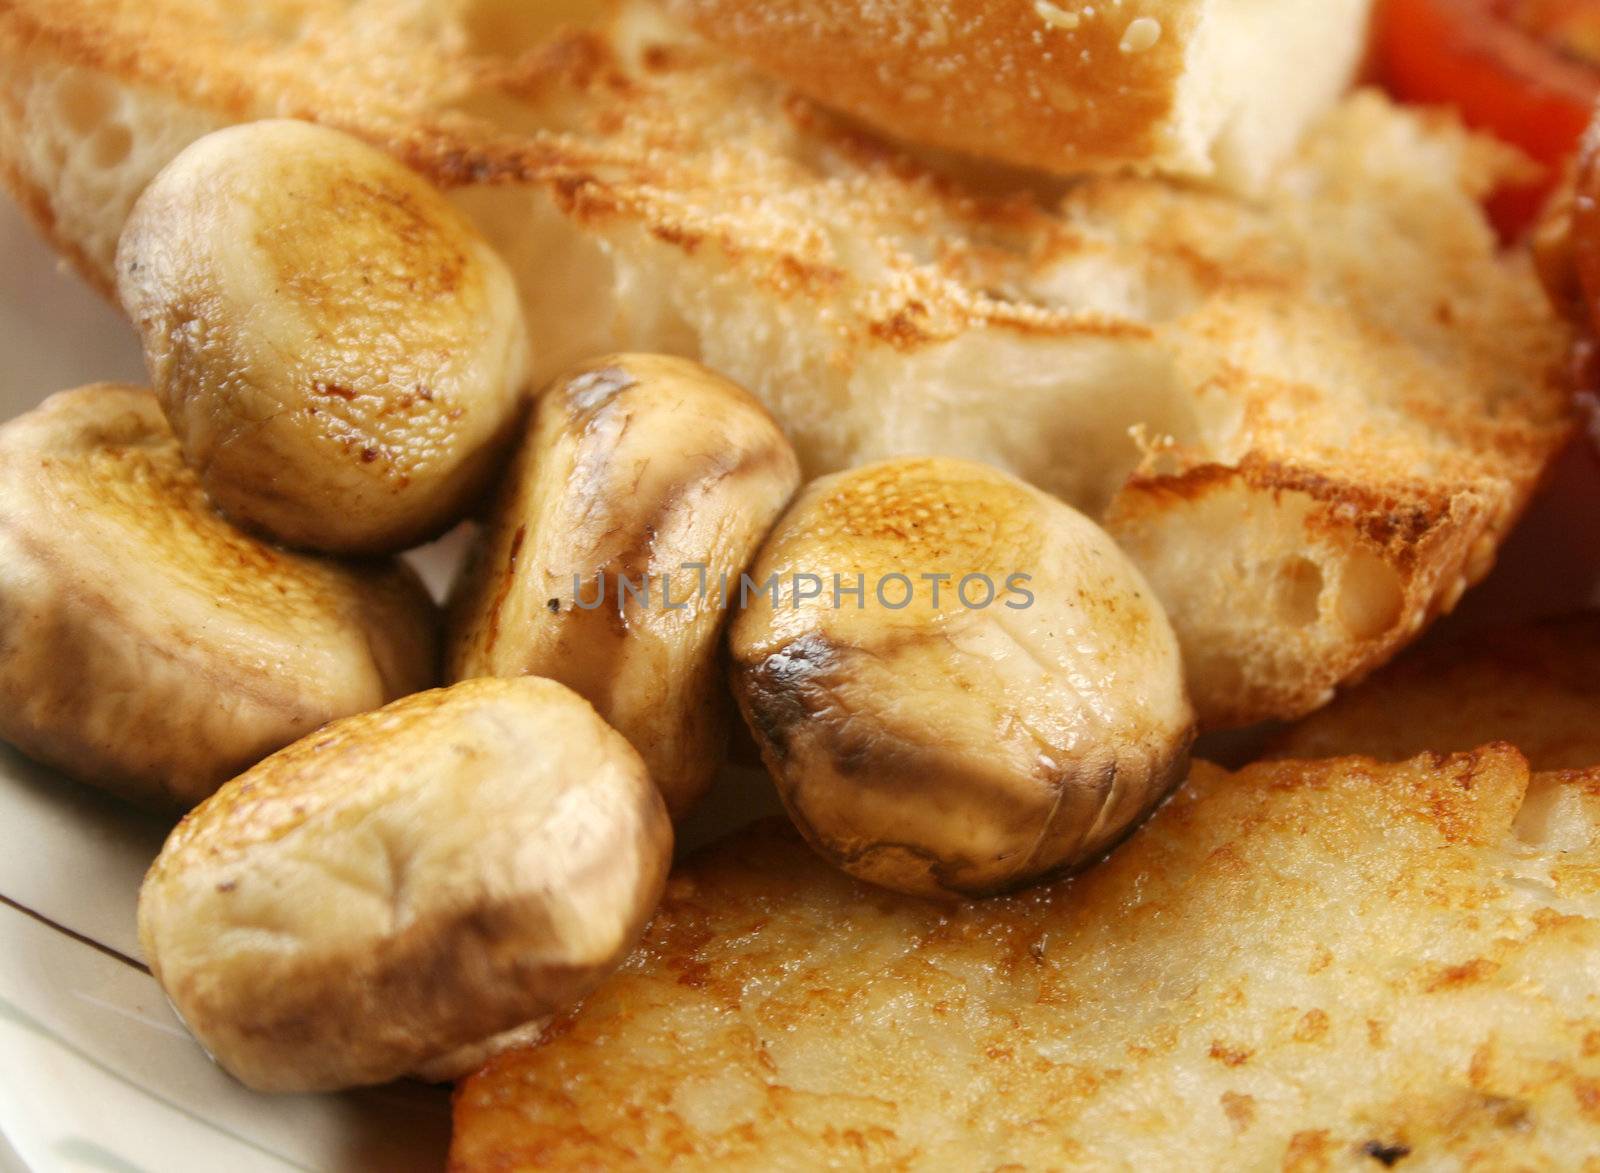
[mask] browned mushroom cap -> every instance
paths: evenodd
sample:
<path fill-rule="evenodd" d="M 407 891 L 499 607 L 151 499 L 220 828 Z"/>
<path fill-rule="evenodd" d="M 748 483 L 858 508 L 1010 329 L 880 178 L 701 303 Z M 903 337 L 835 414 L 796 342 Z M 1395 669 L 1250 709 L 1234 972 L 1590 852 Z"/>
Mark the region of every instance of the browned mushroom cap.
<path fill-rule="evenodd" d="M 140 936 L 154 972 L 190 1029 L 223 1066 L 251 1087 L 272 1091 L 326 1090 L 385 1081 L 418 1070 L 437 1071 L 438 1060 L 569 1005 L 614 968 L 632 947 L 659 899 L 670 862 L 673 835 L 662 802 L 636 752 L 571 691 L 546 679 L 479 679 L 416 695 L 319 731 L 267 759 L 196 808 L 173 833 L 144 883 L 139 904 Z"/>
<path fill-rule="evenodd" d="M 734 690 L 789 811 L 814 846 L 854 875 L 897 890 L 928 896 L 983 895 L 1019 886 L 1102 853 L 1158 802 L 1183 775 L 1194 726 L 1173 631 L 1138 572 L 1103 531 L 1066 505 L 991 467 L 950 459 L 894 460 L 821 479 L 806 488 L 769 538 L 750 577 L 758 588 L 731 627 Z"/>
<path fill-rule="evenodd" d="M 186 147 L 151 183 L 132 210 L 119 245 L 117 272 L 120 300 L 140 332 L 155 389 L 189 459 L 224 512 L 293 545 L 340 552 L 377 553 L 413 545 L 453 522 L 482 490 L 515 419 L 525 379 L 526 333 L 510 271 L 465 218 L 433 187 L 387 155 L 335 130 L 300 122 L 266 121 L 219 130 Z"/>
<path fill-rule="evenodd" d="M 348 567 L 324 558 L 287 553 L 240 532 L 214 513 L 149 391 L 105 383 L 58 394 L 0 431 L 0 737 L 74 777 L 153 805 L 188 807 L 261 758 L 329 720 L 371 708 L 434 683 L 437 653 L 435 608 L 413 573 L 392 560 Z"/>
<path fill-rule="evenodd" d="M 692 361 L 657 356 L 621 354 L 587 363 L 558 379 L 542 397 L 509 486 L 453 593 L 449 661 L 451 676 L 537 674 L 560 680 L 582 694 L 640 751 L 675 818 L 701 796 L 724 756 L 729 717 L 719 661 L 725 582 L 733 586 L 799 482 L 796 456 L 773 419 L 746 391 Z"/>

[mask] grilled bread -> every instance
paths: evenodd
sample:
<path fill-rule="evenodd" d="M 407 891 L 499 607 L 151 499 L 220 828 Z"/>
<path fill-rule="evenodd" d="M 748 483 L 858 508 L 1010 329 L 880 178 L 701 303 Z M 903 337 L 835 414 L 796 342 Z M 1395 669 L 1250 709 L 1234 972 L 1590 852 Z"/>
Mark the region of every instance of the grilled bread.
<path fill-rule="evenodd" d="M 1600 612 L 1590 612 L 1531 624 L 1463 634 L 1447 640 L 1430 640 L 1285 733 L 1271 748 L 1272 756 L 1307 758 L 1359 753 L 1390 762 L 1428 750 L 1451 753 L 1496 739 L 1515 744 L 1537 770 L 1585 769 L 1600 765 Z"/>
<path fill-rule="evenodd" d="M 533 1048 L 503 1054 L 457 1090 L 451 1168 L 457 1173 L 573 1168 L 731 1168 L 1328 1169 L 1572 1167 L 1577 1155 L 1600 1151 L 1600 969 L 1600 774 L 1533 777 L 1509 746 L 1386 766 L 1365 759 L 1258 764 L 1234 776 L 1200 765 L 1187 788 L 1098 869 L 1028 893 L 951 910 L 868 888 L 830 869 L 788 830 L 769 823 L 708 851 L 671 878 L 662 910 L 632 959 Z"/>
<path fill-rule="evenodd" d="M 1257 187 L 1349 83 L 1361 57 L 1372 0 L 761 0 L 669 0 L 668 6 L 714 42 L 740 53 L 812 97 L 890 133 L 923 143 L 1065 174 L 1122 169 L 1213 178 L 1234 186 Z"/>
<path fill-rule="evenodd" d="M 926 167 L 670 26 L 652 9 L 628 3 L 590 28 L 551 32 L 552 13 L 591 7 L 432 0 L 6 0 L 0 3 L 0 170 L 42 229 L 96 283 L 107 288 L 121 219 L 143 185 L 185 142 L 219 125 L 270 115 L 320 119 L 378 143 L 448 188 L 513 265 L 524 301 L 538 382 L 573 360 L 625 349 L 694 356 L 755 392 L 779 418 L 811 475 L 890 455 L 936 453 L 988 461 L 1034 482 L 1102 521 L 1139 565 L 1174 621 L 1200 716 L 1211 727 L 1300 714 L 1326 702 L 1338 682 L 1382 664 L 1483 573 L 1570 423 L 1556 370 L 1567 339 L 1522 264 L 1501 258 L 1475 201 L 1508 160 L 1439 116 L 1404 113 L 1369 93 L 1324 120 L 1263 196 L 1252 201 L 1147 179 L 1099 178 L 1056 189 L 969 185 Z"/>

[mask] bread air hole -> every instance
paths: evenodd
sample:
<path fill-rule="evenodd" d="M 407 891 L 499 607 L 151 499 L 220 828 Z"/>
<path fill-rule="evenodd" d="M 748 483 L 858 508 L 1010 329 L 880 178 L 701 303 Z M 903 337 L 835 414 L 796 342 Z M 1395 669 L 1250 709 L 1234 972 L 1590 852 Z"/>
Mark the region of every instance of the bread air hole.
<path fill-rule="evenodd" d="M 67 74 L 56 92 L 56 103 L 59 117 L 74 134 L 87 138 L 98 130 L 111 113 L 116 101 L 108 85 L 95 76 L 79 72 Z"/>
<path fill-rule="evenodd" d="M 112 122 L 102 128 L 92 141 L 93 158 L 96 166 L 108 169 L 119 166 L 126 161 L 131 153 L 133 143 L 132 132 L 124 123 Z"/>
<path fill-rule="evenodd" d="M 1284 622 L 1299 627 L 1311 626 L 1319 619 L 1321 602 L 1325 581 L 1322 571 L 1316 563 L 1303 556 L 1294 556 L 1284 560 L 1279 569 L 1275 586 L 1276 611 Z"/>
<path fill-rule="evenodd" d="M 1389 631 L 1400 619 L 1404 606 L 1404 588 L 1399 576 L 1393 567 L 1375 555 L 1367 552 L 1357 552 L 1349 558 L 1342 574 L 1336 609 L 1340 621 L 1353 638 L 1374 639 Z"/>

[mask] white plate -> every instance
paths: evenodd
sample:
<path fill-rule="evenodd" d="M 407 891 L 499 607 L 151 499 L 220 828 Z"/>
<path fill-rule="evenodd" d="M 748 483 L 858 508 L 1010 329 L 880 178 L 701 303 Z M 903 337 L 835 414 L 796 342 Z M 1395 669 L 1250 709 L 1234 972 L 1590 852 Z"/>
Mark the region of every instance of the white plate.
<path fill-rule="evenodd" d="M 215 1068 L 184 1032 L 140 961 L 133 925 L 137 886 L 164 833 L 164 826 L 84 787 L 66 781 L 0 746 L 0 1170 L 202 1173 L 290 1169 L 403 1171 L 442 1168 L 448 1129 L 448 1099 L 444 1090 L 412 1084 L 341 1096 L 269 1097 L 249 1093 Z M 10 205 L 0 199 L 0 419 L 11 418 L 53 391 L 100 379 L 142 380 L 142 366 L 130 331 L 117 314 L 59 266 Z M 1508 548 L 1501 571 L 1468 601 L 1458 622 L 1566 610 L 1600 596 L 1600 475 L 1588 455 L 1571 455 L 1556 472 L 1556 493 L 1540 506 Z M 688 846 L 774 807 L 770 785 L 749 775 L 730 774 L 681 839 Z M 455 545 L 448 540 L 423 558 L 425 573 L 437 589 Z"/>

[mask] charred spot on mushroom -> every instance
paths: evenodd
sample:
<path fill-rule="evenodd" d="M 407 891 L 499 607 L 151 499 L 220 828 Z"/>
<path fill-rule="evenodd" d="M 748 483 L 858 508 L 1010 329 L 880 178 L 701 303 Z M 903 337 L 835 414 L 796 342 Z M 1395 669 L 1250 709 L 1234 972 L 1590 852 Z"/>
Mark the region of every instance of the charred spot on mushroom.
<path fill-rule="evenodd" d="M 224 128 L 190 143 L 150 182 L 131 211 L 119 243 L 118 296 L 140 333 L 157 396 L 208 492 L 228 516 L 294 546 L 358 555 L 397 551 L 437 535 L 471 509 L 499 465 L 505 439 L 521 413 L 527 360 L 526 327 L 512 277 L 503 260 L 445 195 L 386 153 L 337 131 L 305 121 L 271 119 Z"/>
<path fill-rule="evenodd" d="M 1392 1167 L 1411 1154 L 1411 1148 L 1403 1143 L 1388 1143 L 1372 1139 L 1362 1146 L 1361 1153 L 1388 1167 Z"/>
<path fill-rule="evenodd" d="M 738 694 L 747 719 L 758 734 L 761 746 L 779 758 L 787 756 L 787 732 L 827 706 L 824 679 L 839 665 L 839 653 L 820 636 L 808 635 L 763 658 L 749 673 L 750 684 Z"/>

